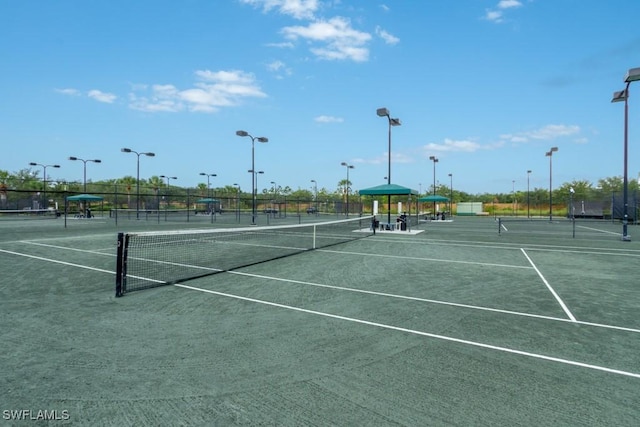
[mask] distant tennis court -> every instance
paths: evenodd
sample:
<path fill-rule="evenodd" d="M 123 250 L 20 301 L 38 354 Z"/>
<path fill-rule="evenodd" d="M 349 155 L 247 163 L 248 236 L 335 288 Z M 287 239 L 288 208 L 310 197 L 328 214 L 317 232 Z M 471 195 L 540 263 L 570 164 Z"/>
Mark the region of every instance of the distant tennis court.
<path fill-rule="evenodd" d="M 620 242 L 620 224 L 604 222 L 510 223 L 487 217 L 461 217 L 448 221 L 421 222 L 408 231 L 368 233 L 368 223 L 361 225 L 366 236 L 202 277 L 115 296 L 118 233 L 184 229 L 187 225 L 129 221 L 116 226 L 110 217 L 73 221 L 64 229 L 59 221 L 1 220 L 0 246 L 3 350 L 1 379 L 3 422 L 22 426 L 39 414 L 59 425 L 293 425 L 423 426 L 428 425 L 528 425 L 633 426 L 640 417 L 640 227 L 629 226 L 632 242 Z M 136 272 L 136 281 L 159 280 L 153 268 Z M 291 247 L 269 238 L 274 247 Z M 211 228 L 235 226 L 217 222 Z"/>

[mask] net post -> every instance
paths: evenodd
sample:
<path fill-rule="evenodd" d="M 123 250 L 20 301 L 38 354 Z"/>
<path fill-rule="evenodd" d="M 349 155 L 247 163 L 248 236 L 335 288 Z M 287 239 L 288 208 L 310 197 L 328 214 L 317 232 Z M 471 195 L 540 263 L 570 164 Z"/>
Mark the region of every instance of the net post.
<path fill-rule="evenodd" d="M 502 224 L 502 220 L 499 216 L 498 221 L 498 232 L 499 236 L 501 234 Z"/>
<path fill-rule="evenodd" d="M 120 297 L 124 295 L 125 290 L 124 281 L 124 256 L 125 252 L 124 248 L 125 246 L 124 241 L 125 243 L 124 233 L 120 232 L 117 236 L 117 249 L 116 272 L 116 297 Z"/>
<path fill-rule="evenodd" d="M 317 227 L 314 223 L 313 228 L 313 241 L 312 248 L 315 249 L 316 249 L 316 229 Z"/>

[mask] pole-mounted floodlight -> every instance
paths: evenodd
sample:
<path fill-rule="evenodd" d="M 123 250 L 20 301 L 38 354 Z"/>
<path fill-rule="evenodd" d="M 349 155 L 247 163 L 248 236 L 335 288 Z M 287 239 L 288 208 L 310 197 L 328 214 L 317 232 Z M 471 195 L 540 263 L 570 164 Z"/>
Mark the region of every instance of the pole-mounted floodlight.
<path fill-rule="evenodd" d="M 350 165 L 346 162 L 341 162 L 341 166 L 345 166 L 347 174 L 346 175 L 347 177 L 345 185 L 346 201 L 346 215 L 348 218 L 349 214 L 349 190 L 350 186 L 349 173 L 349 169 L 354 169 L 355 167 L 354 165 Z"/>
<path fill-rule="evenodd" d="M 552 220 L 552 159 L 553 153 L 558 151 L 558 147 L 551 147 L 550 151 L 546 152 L 545 156 L 549 157 L 549 194 L 549 218 L 551 222 Z"/>
<path fill-rule="evenodd" d="M 215 209 L 214 209 L 212 197 L 210 189 L 210 177 L 215 177 L 218 175 L 216 174 L 211 174 L 202 172 L 198 174 L 207 177 L 207 196 L 210 200 L 208 202 L 209 209 L 211 216 L 211 220 L 213 223 L 213 217 L 215 214 Z"/>
<path fill-rule="evenodd" d="M 251 138 L 252 144 L 252 166 L 251 170 L 252 174 L 252 225 L 255 225 L 256 211 L 256 198 L 257 174 L 253 172 L 255 171 L 255 142 L 256 140 L 261 143 L 267 143 L 269 138 L 263 137 L 254 137 L 247 132 L 243 130 L 236 131 L 236 135 L 242 137 L 247 137 Z"/>
<path fill-rule="evenodd" d="M 101 160 L 97 159 L 82 159 L 74 156 L 70 156 L 68 159 L 72 161 L 82 161 L 84 165 L 83 184 L 83 192 L 85 193 L 87 192 L 86 185 L 86 180 L 87 182 L 86 175 L 86 168 L 87 162 L 101 163 Z"/>
<path fill-rule="evenodd" d="M 429 160 L 433 161 L 433 194 L 435 197 L 436 193 L 436 163 L 440 160 L 435 156 L 431 156 L 430 155 Z M 433 202 L 433 208 L 432 217 L 434 213 L 435 215 L 436 204 L 435 199 Z"/>
<path fill-rule="evenodd" d="M 133 153 L 137 155 L 137 163 L 136 186 L 136 218 L 139 219 L 140 203 L 139 205 L 140 195 L 140 181 L 139 174 L 140 156 L 143 155 L 150 157 L 154 157 L 156 153 L 150 152 L 138 152 L 128 148 L 122 148 L 120 152 L 129 153 Z"/>
<path fill-rule="evenodd" d="M 530 218 L 530 184 L 529 186 L 530 180 L 530 175 L 532 172 L 532 170 L 527 170 L 527 218 Z"/>
<path fill-rule="evenodd" d="M 633 68 L 628 70 L 625 76 L 624 81 L 626 85 L 624 90 L 615 92 L 611 102 L 625 102 L 624 115 L 624 147 L 623 184 L 623 226 L 622 241 L 630 241 L 631 239 L 628 233 L 628 150 L 628 107 L 629 87 L 631 82 L 640 80 L 640 68 Z"/>
<path fill-rule="evenodd" d="M 60 165 L 56 164 L 50 165 L 46 165 L 34 162 L 30 162 L 29 165 L 32 166 L 42 166 L 43 168 L 43 209 L 47 209 L 47 206 L 48 202 L 46 196 L 46 171 L 47 167 L 60 168 Z"/>
<path fill-rule="evenodd" d="M 400 126 L 401 122 L 399 118 L 391 118 L 388 108 L 378 108 L 376 112 L 379 117 L 387 117 L 388 121 L 388 165 L 387 184 L 390 185 L 391 183 L 391 128 L 394 126 Z M 391 196 L 392 195 L 388 194 L 388 217 L 387 222 L 390 223 L 391 221 L 390 214 L 391 216 Z"/>

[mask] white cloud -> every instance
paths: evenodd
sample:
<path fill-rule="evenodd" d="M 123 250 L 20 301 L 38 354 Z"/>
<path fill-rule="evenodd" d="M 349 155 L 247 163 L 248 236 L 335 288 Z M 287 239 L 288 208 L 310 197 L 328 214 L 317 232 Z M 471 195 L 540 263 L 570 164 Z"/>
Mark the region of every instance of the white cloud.
<path fill-rule="evenodd" d="M 238 105 L 246 98 L 261 98 L 267 96 L 256 83 L 254 75 L 237 70 L 213 72 L 209 70 L 199 70 L 194 73 L 198 79 L 192 88 L 181 90 L 173 85 L 152 85 L 150 92 L 143 90 L 132 92 L 129 97 L 130 101 L 129 108 L 150 112 L 176 112 L 184 110 L 195 112 L 216 112 L 222 107 L 226 107 Z M 138 92 L 143 92 L 141 96 Z M 146 86 L 138 86 L 142 88 Z"/>
<path fill-rule="evenodd" d="M 488 10 L 484 18 L 489 21 L 499 23 L 503 21 L 503 12 L 499 11 Z"/>
<path fill-rule="evenodd" d="M 107 103 L 113 103 L 117 98 L 117 96 L 113 94 L 103 92 L 99 90 L 90 90 L 87 94 L 88 97 L 100 102 Z"/>
<path fill-rule="evenodd" d="M 81 94 L 81 92 L 79 90 L 71 88 L 65 88 L 63 89 L 55 89 L 54 88 L 55 92 L 66 95 L 71 96 L 80 96 Z"/>
<path fill-rule="evenodd" d="M 423 146 L 422 148 L 425 153 L 429 153 L 438 152 L 440 153 L 445 152 L 474 152 L 483 149 L 488 148 L 476 142 L 469 140 L 455 140 L 446 138 L 444 142 L 439 144 L 435 143 L 430 143 Z"/>
<path fill-rule="evenodd" d="M 521 7 L 522 5 L 521 1 L 517 0 L 500 0 L 495 7 L 499 10 L 492 9 L 488 9 L 485 14 L 484 19 L 495 23 L 500 23 L 504 21 L 504 15 L 503 10 Z"/>
<path fill-rule="evenodd" d="M 316 21 L 306 26 L 297 26 L 285 27 L 281 31 L 287 39 L 296 41 L 301 38 L 311 42 L 325 43 L 324 47 L 311 47 L 311 52 L 322 59 L 333 60 L 344 59 L 348 59 L 359 62 L 368 60 L 369 50 L 365 45 L 370 41 L 372 35 L 354 29 L 348 19 L 341 17 L 334 17 L 327 21 Z"/>
<path fill-rule="evenodd" d="M 580 133 L 580 127 L 576 125 L 557 125 L 551 124 L 535 130 L 513 134 L 507 134 L 499 136 L 501 139 L 516 143 L 525 143 L 534 140 L 553 140 L 562 137 L 575 135 Z"/>
<path fill-rule="evenodd" d="M 502 0 L 498 2 L 497 7 L 501 9 L 505 9 L 523 6 L 521 2 L 517 0 Z"/>
<path fill-rule="evenodd" d="M 322 115 L 315 118 L 313 120 L 319 123 L 341 123 L 345 120 L 342 118 L 331 116 Z"/>
<path fill-rule="evenodd" d="M 383 39 L 387 44 L 393 45 L 399 43 L 400 39 L 399 38 L 392 35 L 378 26 L 375 31 L 377 35 Z"/>
<path fill-rule="evenodd" d="M 241 3 L 248 4 L 257 7 L 261 7 L 265 13 L 275 9 L 280 14 L 291 16 L 297 19 L 313 19 L 315 13 L 319 7 L 319 0 L 240 0 Z"/>

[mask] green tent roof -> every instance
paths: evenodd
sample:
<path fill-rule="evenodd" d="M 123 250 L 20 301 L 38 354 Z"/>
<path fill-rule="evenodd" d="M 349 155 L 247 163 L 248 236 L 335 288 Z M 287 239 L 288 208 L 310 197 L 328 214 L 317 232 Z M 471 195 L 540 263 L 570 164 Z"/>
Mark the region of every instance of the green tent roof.
<path fill-rule="evenodd" d="M 102 201 L 104 198 L 100 196 L 88 194 L 77 194 L 79 195 L 68 196 L 66 199 L 69 201 Z"/>
<path fill-rule="evenodd" d="M 377 186 L 360 190 L 359 191 L 359 195 L 418 195 L 419 193 L 415 190 L 395 184 L 386 184 Z"/>
<path fill-rule="evenodd" d="M 218 199 L 208 198 L 197 199 L 196 203 L 202 204 L 207 203 L 218 203 L 219 201 Z"/>
<path fill-rule="evenodd" d="M 417 201 L 422 202 L 445 202 L 450 200 L 446 197 L 439 195 L 431 195 L 429 196 L 422 197 Z"/>

